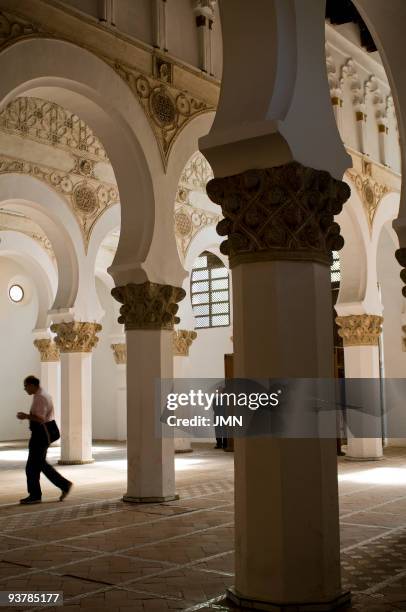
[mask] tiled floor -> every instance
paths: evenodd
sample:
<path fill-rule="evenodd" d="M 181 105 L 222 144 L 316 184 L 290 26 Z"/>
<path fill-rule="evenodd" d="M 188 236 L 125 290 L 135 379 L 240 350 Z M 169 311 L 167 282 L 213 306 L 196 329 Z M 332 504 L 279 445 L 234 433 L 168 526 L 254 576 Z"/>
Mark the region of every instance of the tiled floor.
<path fill-rule="evenodd" d="M 233 455 L 200 446 L 193 453 L 176 457 L 178 501 L 155 505 L 133 505 L 122 502 L 120 498 L 125 488 L 125 448 L 117 443 L 96 444 L 94 451 L 96 462 L 88 465 L 60 467 L 61 472 L 76 483 L 72 493 L 61 505 L 57 500 L 58 491 L 44 481 L 42 505 L 27 507 L 16 505 L 16 500 L 25 495 L 24 465 L 26 452 L 21 444 L 0 443 L 0 591 L 38 590 L 63 591 L 66 610 L 122 612 L 126 611 L 161 612 L 170 611 L 229 610 L 221 596 L 233 580 Z M 406 449 L 390 449 L 381 463 L 355 463 L 339 460 L 342 560 L 344 584 L 353 592 L 352 610 L 367 612 L 406 611 Z M 48 453 L 51 459 L 57 457 L 59 449 L 55 448 Z"/>

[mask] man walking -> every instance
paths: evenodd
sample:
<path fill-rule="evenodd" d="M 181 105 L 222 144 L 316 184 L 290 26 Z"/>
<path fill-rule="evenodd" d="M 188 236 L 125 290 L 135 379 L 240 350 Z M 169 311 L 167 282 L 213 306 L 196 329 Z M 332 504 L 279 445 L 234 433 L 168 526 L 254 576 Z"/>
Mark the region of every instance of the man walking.
<path fill-rule="evenodd" d="M 20 504 L 33 504 L 41 502 L 42 493 L 40 485 L 40 476 L 41 472 L 57 487 L 61 489 L 60 502 L 64 499 L 71 490 L 72 483 L 59 474 L 46 460 L 47 451 L 50 444 L 50 440 L 46 424 L 54 420 L 54 409 L 52 399 L 40 386 L 40 380 L 34 376 L 27 376 L 24 381 L 24 388 L 28 395 L 33 395 L 32 405 L 29 413 L 17 412 L 17 418 L 21 420 L 28 419 L 30 422 L 31 437 L 29 443 L 29 452 L 26 469 L 28 497 L 20 500 Z"/>

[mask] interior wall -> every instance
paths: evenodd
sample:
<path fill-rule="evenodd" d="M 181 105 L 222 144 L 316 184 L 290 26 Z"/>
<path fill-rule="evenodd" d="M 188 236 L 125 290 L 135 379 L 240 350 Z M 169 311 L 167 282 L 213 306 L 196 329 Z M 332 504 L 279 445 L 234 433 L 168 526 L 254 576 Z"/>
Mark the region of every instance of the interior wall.
<path fill-rule="evenodd" d="M 114 329 L 115 317 L 113 309 L 113 299 L 107 287 L 100 279 L 96 278 L 96 291 L 105 314 L 101 322 L 102 330 L 98 335 L 99 341 L 93 352 L 93 366 L 92 383 L 93 387 L 92 404 L 92 417 L 93 439 L 116 440 L 117 432 L 116 403 L 116 367 L 111 347 L 111 335 Z"/>
<path fill-rule="evenodd" d="M 189 377 L 194 378 L 224 378 L 224 354 L 233 352 L 233 344 L 231 340 L 232 332 L 232 325 L 224 327 L 201 329 L 196 328 L 197 336 L 193 343 L 189 353 L 188 363 Z"/>
<path fill-rule="evenodd" d="M 385 378 L 404 378 L 406 371 L 406 354 L 402 346 L 402 312 L 404 308 L 404 299 L 401 292 L 402 283 L 399 277 L 400 268 L 395 258 L 394 252 L 397 247 L 385 226 L 379 239 L 377 262 L 378 280 L 380 284 L 383 307 L 383 348 L 384 374 Z M 400 419 L 404 422 L 406 418 L 406 411 L 402 414 L 395 413 L 391 406 L 386 406 L 388 426 Z M 406 439 L 389 438 L 388 444 L 406 446 Z"/>
<path fill-rule="evenodd" d="M 38 312 L 38 298 L 35 288 L 30 282 L 23 267 L 10 259 L 2 257 L 0 261 L 0 334 L 2 350 L 0 373 L 1 402 L 0 423 L 0 440 L 15 440 L 28 438 L 29 433 L 27 421 L 18 421 L 15 414 L 19 411 L 29 412 L 32 399 L 23 391 L 23 381 L 26 376 L 31 374 L 39 376 L 40 372 L 40 359 L 39 354 L 33 343 L 32 331 L 36 323 Z M 8 292 L 9 284 L 16 275 L 26 278 L 26 283 L 21 283 L 26 290 L 30 289 L 30 297 L 26 303 L 16 304 L 9 299 Z"/>
<path fill-rule="evenodd" d="M 191 8 L 191 4 L 190 0 L 176 0 L 175 5 L 170 2 L 168 4 L 168 10 L 166 11 L 167 27 L 167 44 L 169 53 L 174 56 L 194 66 L 198 66 L 199 62 L 198 51 L 198 34 L 195 20 L 195 16 Z"/>

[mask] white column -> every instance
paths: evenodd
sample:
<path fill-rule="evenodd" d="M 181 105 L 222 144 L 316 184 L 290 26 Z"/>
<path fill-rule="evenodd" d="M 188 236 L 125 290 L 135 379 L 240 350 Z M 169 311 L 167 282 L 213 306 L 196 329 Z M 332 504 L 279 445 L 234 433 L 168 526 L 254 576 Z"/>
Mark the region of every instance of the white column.
<path fill-rule="evenodd" d="M 116 365 L 116 371 L 115 375 L 116 383 L 116 423 L 117 431 L 116 436 L 119 441 L 127 440 L 127 412 L 126 369 L 127 356 L 126 343 L 125 342 L 115 342 L 111 344 Z"/>
<path fill-rule="evenodd" d="M 208 184 L 207 191 L 213 201 L 221 204 L 224 219 L 218 226 L 218 232 L 229 237 L 220 248 L 229 255 L 233 278 L 233 306 L 234 374 L 236 378 L 331 378 L 333 374 L 333 337 L 331 317 L 330 263 L 332 250 L 341 249 L 342 240 L 331 213 L 338 214 L 349 195 L 349 188 L 327 175 L 294 163 L 286 166 L 245 172 L 239 175 L 215 179 Z M 236 570 L 234 587 L 229 592 L 229 597 L 242 608 L 280 611 L 289 609 L 334 610 L 348 600 L 348 595 L 341 590 L 336 443 L 335 438 L 319 439 L 309 438 L 304 434 L 296 438 L 251 437 L 235 439 Z M 257 226 L 245 222 L 245 218 L 259 221 Z M 328 224 L 321 223 L 321 218 L 330 220 Z M 312 197 L 308 199 L 307 189 L 311 190 Z"/>
<path fill-rule="evenodd" d="M 40 354 L 41 362 L 40 379 L 42 388 L 46 390 L 51 396 L 53 401 L 55 414 L 55 419 L 61 429 L 61 381 L 60 352 L 51 338 L 39 338 L 33 341 Z M 60 445 L 60 439 L 54 445 Z"/>
<path fill-rule="evenodd" d="M 366 154 L 367 142 L 366 143 L 367 136 L 366 131 L 366 127 L 365 104 L 358 104 L 355 106 L 356 124 L 356 129 L 358 145 L 358 150 L 362 153 Z"/>
<path fill-rule="evenodd" d="M 101 325 L 91 322 L 78 322 L 72 321 L 53 324 L 50 330 L 56 333 L 55 342 L 61 353 L 61 459 L 59 463 L 64 464 L 80 464 L 93 462 L 92 453 L 92 356 L 91 352 L 98 340 L 96 333 L 101 330 Z"/>
<path fill-rule="evenodd" d="M 380 163 L 387 166 L 386 157 L 386 144 L 388 131 L 387 122 L 386 118 L 382 118 L 378 124 L 379 151 L 380 159 Z"/>
<path fill-rule="evenodd" d="M 338 333 L 343 339 L 344 348 L 345 378 L 367 379 L 380 378 L 379 349 L 379 339 L 383 317 L 376 315 L 362 314 L 337 317 L 336 321 L 340 328 Z M 376 438 L 366 438 L 354 437 L 349 429 L 347 433 L 347 448 L 346 459 L 355 461 L 378 460 L 383 459 L 383 452 L 382 437 Z"/>
<path fill-rule="evenodd" d="M 199 67 L 204 71 L 210 74 L 212 73 L 212 30 L 214 15 L 214 6 L 215 2 L 212 0 L 195 0 L 195 5 L 194 9 L 196 22 L 196 26 L 198 31 L 199 51 Z"/>
<path fill-rule="evenodd" d="M 132 283 L 112 289 L 112 296 L 123 304 L 119 323 L 125 323 L 127 352 L 127 456 L 128 464 L 126 501 L 143 503 L 160 502 L 176 499 L 174 460 L 174 440 L 168 427 L 160 424 L 156 390 L 160 379 L 173 379 L 173 342 L 172 335 L 174 323 L 179 323 L 179 318 L 174 316 L 178 308 L 177 304 L 185 295 L 184 289 L 148 282 L 139 284 Z"/>
<path fill-rule="evenodd" d="M 173 344 L 174 366 L 174 378 L 188 378 L 187 362 L 191 345 L 197 336 L 197 332 L 190 330 L 175 330 L 173 333 Z M 191 439 L 190 437 L 182 437 L 182 431 L 175 429 L 174 436 L 175 434 L 175 452 L 181 453 L 192 452 Z"/>
<path fill-rule="evenodd" d="M 166 17 L 166 0 L 153 0 L 152 15 L 153 13 L 153 46 L 164 51 L 167 51 Z"/>

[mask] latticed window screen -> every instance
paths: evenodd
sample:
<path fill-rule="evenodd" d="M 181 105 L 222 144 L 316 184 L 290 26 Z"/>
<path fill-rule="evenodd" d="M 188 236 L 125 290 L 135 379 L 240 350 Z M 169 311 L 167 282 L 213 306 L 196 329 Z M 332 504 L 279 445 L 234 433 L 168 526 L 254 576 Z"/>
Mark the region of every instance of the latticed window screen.
<path fill-rule="evenodd" d="M 191 297 L 193 310 L 196 322 L 196 328 L 202 328 L 230 326 L 230 309 L 229 276 L 227 269 L 218 257 L 209 252 L 205 251 L 197 259 L 192 269 L 191 282 Z"/>
<path fill-rule="evenodd" d="M 341 278 L 340 263 L 339 253 L 335 251 L 332 252 L 333 260 L 330 270 L 331 272 L 331 282 L 334 286 L 338 286 L 340 282 Z"/>

